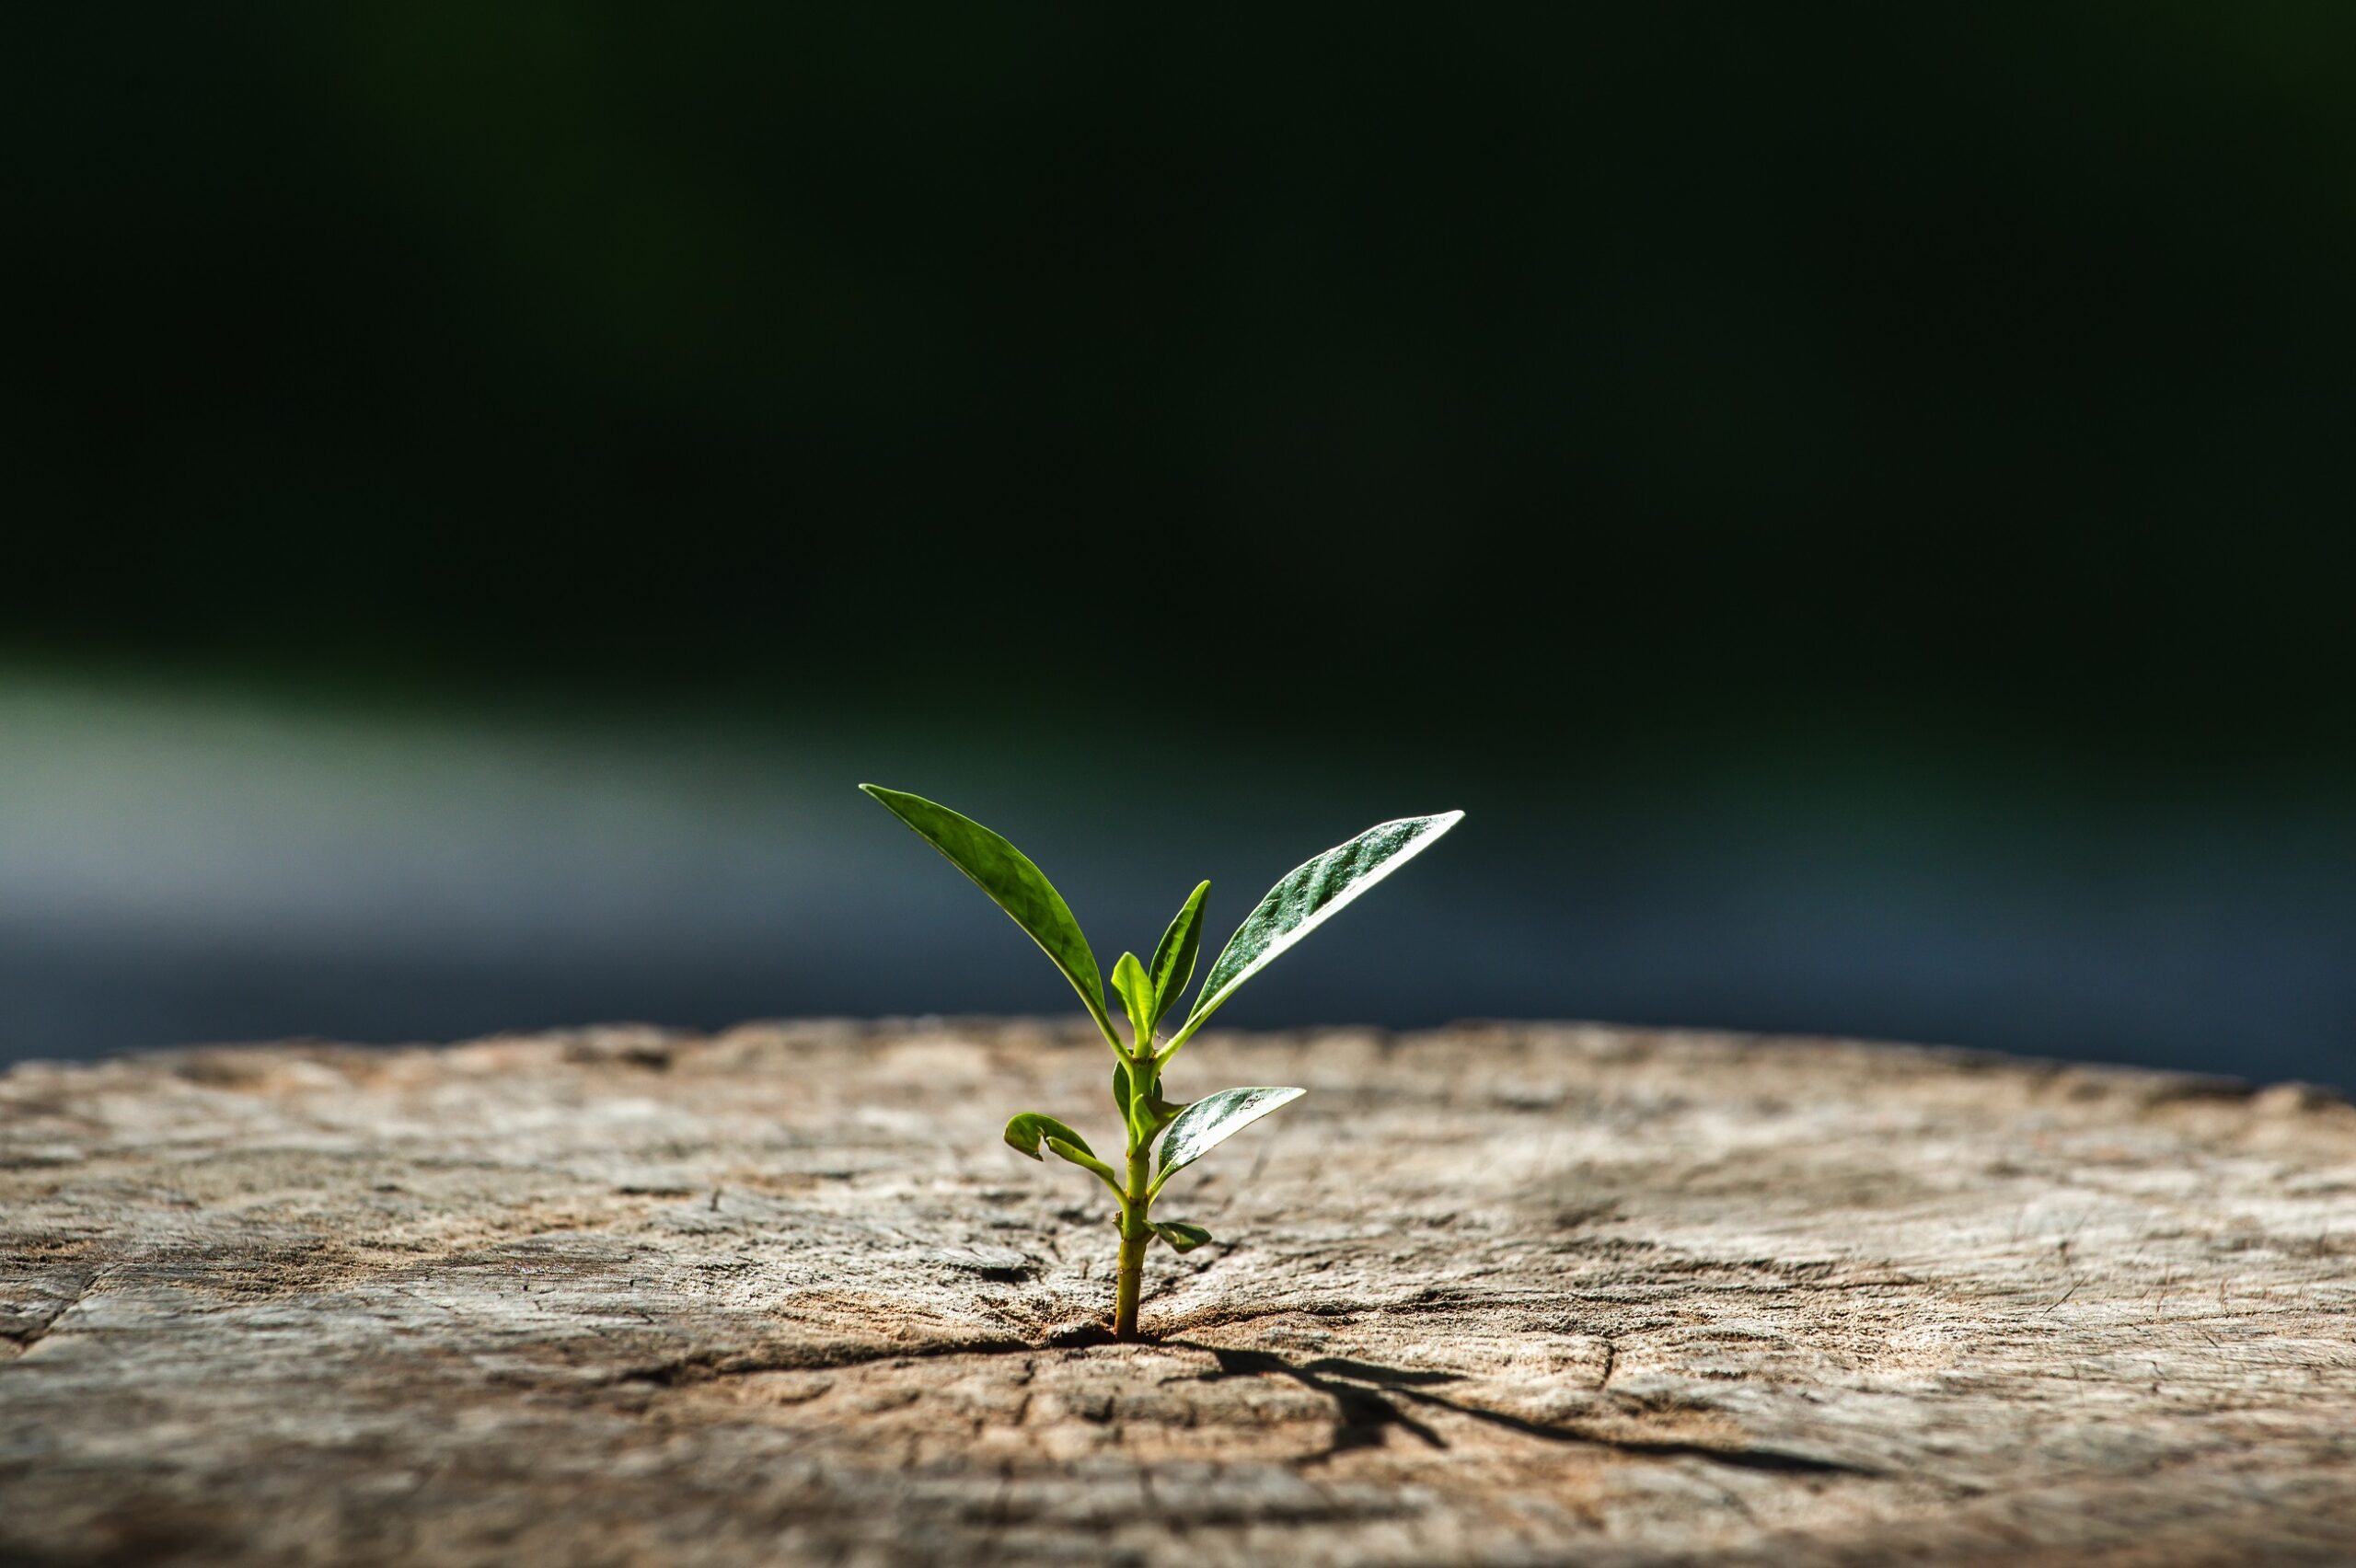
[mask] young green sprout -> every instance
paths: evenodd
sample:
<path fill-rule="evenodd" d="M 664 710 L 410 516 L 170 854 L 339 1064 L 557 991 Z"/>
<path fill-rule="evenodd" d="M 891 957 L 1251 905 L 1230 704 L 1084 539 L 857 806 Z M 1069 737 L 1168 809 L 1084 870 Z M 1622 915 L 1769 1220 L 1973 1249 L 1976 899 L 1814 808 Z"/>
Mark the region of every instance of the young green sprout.
<path fill-rule="evenodd" d="M 1198 954 L 1207 882 L 1195 887 L 1146 963 L 1124 951 L 1110 980 L 1131 1027 L 1126 1044 L 1110 1020 L 1098 962 L 1068 905 L 1035 865 L 1004 837 L 952 810 L 911 794 L 864 784 L 859 787 L 895 813 L 974 882 L 1028 933 L 1071 984 L 1114 1055 L 1113 1099 L 1125 1128 L 1125 1160 L 1116 1170 L 1068 1124 L 1037 1112 L 1017 1114 L 1006 1124 L 1005 1142 L 1035 1160 L 1044 1148 L 1101 1178 L 1117 1200 L 1120 1243 L 1114 1326 L 1117 1340 L 1138 1339 L 1138 1297 L 1145 1254 L 1156 1236 L 1182 1253 L 1212 1239 L 1205 1228 L 1184 1219 L 1153 1219 L 1151 1208 L 1170 1178 L 1241 1129 L 1301 1096 L 1299 1088 L 1251 1087 L 1224 1090 L 1189 1104 L 1164 1098 L 1161 1079 L 1168 1063 L 1237 988 L 1345 905 L 1418 853 L 1461 819 L 1461 812 L 1383 823 L 1301 865 L 1279 881 L 1239 927 L 1214 962 L 1191 1007 L 1164 1043 L 1160 1029 L 1187 988 Z"/>

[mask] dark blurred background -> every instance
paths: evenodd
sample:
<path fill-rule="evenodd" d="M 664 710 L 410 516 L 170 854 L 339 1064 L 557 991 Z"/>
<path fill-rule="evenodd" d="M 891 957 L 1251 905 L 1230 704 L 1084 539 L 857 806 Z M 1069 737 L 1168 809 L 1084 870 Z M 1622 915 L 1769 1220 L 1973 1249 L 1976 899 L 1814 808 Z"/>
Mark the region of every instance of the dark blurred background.
<path fill-rule="evenodd" d="M 1380 817 L 1464 806 L 1467 824 L 1222 1014 L 1234 1026 L 1530 1014 L 1852 1033 L 2356 1084 L 2356 734 L 2349 696 L 2356 325 L 2356 10 L 2332 5 L 1813 7 L 1672 5 L 1321 20 L 966 8 L 407 5 L 77 7 L 12 21 L 0 63 L 11 315 L 0 388 L 0 1057 L 297 1032 L 388 1041 L 618 1017 L 713 1025 L 750 1015 L 1068 1009 L 1072 998 L 1014 928 L 851 785 L 867 778 L 938 797 L 1008 832 L 1060 882 L 1110 964 L 1209 874 L 1216 936 L 1288 866 Z"/>

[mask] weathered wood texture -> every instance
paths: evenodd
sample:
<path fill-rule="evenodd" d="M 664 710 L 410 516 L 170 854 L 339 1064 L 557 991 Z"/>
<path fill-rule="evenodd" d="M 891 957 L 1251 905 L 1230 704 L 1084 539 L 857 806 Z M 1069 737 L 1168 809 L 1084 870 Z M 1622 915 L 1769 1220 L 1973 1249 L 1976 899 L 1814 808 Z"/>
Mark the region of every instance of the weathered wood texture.
<path fill-rule="evenodd" d="M 1174 1090 L 1299 1082 L 1312 1093 L 1172 1183 L 1219 1243 L 1150 1263 L 1147 1346 L 1102 1343 L 1114 1239 L 1103 1193 L 1079 1170 L 1026 1163 L 997 1141 L 1010 1111 L 1045 1109 L 1110 1136 L 1105 1053 L 1060 1025 L 929 1023 L 749 1027 L 708 1040 L 622 1030 L 387 1052 L 304 1045 L 174 1053 L 87 1067 L 23 1066 L 0 1086 L 0 1559 L 31 1562 L 894 1563 L 2173 1562 L 2356 1560 L 2356 1112 L 2319 1093 L 1842 1043 L 1535 1026 L 1206 1038 L 1180 1061 Z"/>

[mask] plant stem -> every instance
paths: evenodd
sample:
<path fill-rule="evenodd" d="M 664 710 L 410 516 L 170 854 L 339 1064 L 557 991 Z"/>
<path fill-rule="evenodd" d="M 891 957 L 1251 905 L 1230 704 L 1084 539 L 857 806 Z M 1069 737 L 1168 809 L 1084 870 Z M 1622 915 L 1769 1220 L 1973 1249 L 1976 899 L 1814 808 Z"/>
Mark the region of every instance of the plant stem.
<path fill-rule="evenodd" d="M 1126 1146 L 1126 1183 L 1122 1201 L 1114 1327 L 1115 1341 L 1131 1342 L 1138 1340 L 1138 1313 L 1144 1259 L 1152 1237 L 1149 1223 L 1151 1152 L 1149 1139 L 1140 1139 L 1134 1125 L 1125 1128 Z M 1158 1083 L 1149 1048 L 1129 1062 L 1131 1096 L 1141 1099 L 1157 1091 Z"/>

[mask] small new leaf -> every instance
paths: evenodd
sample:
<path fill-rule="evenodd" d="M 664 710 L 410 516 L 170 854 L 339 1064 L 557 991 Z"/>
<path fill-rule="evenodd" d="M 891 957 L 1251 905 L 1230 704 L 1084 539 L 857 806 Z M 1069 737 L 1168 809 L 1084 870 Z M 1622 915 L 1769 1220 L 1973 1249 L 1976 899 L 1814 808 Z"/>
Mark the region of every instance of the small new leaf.
<path fill-rule="evenodd" d="M 962 814 L 918 796 L 867 783 L 859 787 L 895 814 L 978 886 L 1030 935 L 1071 984 L 1109 1043 L 1120 1049 L 1103 1002 L 1102 974 L 1085 936 L 1065 900 L 1039 869 L 1006 838 Z"/>
<path fill-rule="evenodd" d="M 1149 1192 L 1157 1193 L 1171 1176 L 1246 1126 L 1305 1094 L 1300 1088 L 1253 1087 L 1224 1090 L 1192 1104 L 1172 1123 L 1161 1148 L 1161 1170 Z"/>
<path fill-rule="evenodd" d="M 1184 1102 L 1171 1102 L 1161 1096 L 1158 1083 L 1141 1105 L 1138 1103 L 1131 1089 L 1131 1069 L 1127 1063 L 1119 1063 L 1114 1069 L 1113 1093 L 1115 1102 L 1130 1130 L 1132 1142 L 1140 1145 L 1150 1144 L 1155 1136 L 1186 1108 Z"/>
<path fill-rule="evenodd" d="M 1153 1026 L 1158 1026 L 1182 996 L 1192 976 L 1200 947 L 1202 913 L 1210 883 L 1206 880 L 1195 889 L 1163 934 L 1147 968 L 1153 993 Z"/>
<path fill-rule="evenodd" d="M 1341 909 L 1399 868 L 1462 819 L 1462 811 L 1382 823 L 1300 865 L 1276 883 L 1233 934 L 1207 974 L 1189 1017 L 1161 1056 L 1172 1055 L 1238 987 Z"/>
<path fill-rule="evenodd" d="M 1068 1162 L 1091 1171 L 1106 1183 L 1117 1195 L 1123 1193 L 1119 1175 L 1111 1166 L 1060 1138 L 1050 1137 L 1045 1140 L 1048 1148 Z"/>
<path fill-rule="evenodd" d="M 1052 1137 L 1066 1142 L 1080 1152 L 1093 1158 L 1093 1151 L 1080 1134 L 1057 1119 L 1036 1113 L 1024 1113 L 1011 1119 L 1004 1131 L 1004 1140 L 1011 1147 L 1035 1160 L 1042 1160 L 1041 1146 L 1043 1139 Z"/>
<path fill-rule="evenodd" d="M 1203 1227 L 1183 1220 L 1153 1221 L 1151 1227 L 1153 1232 L 1177 1251 L 1184 1253 L 1214 1239 Z"/>
<path fill-rule="evenodd" d="M 1133 952 L 1123 952 L 1112 974 L 1113 988 L 1122 1001 L 1132 1026 L 1135 1048 L 1140 1055 L 1149 1050 L 1156 1019 L 1151 981 Z"/>
<path fill-rule="evenodd" d="M 1116 1193 L 1121 1192 L 1121 1179 L 1110 1165 L 1096 1157 L 1082 1136 L 1057 1119 L 1028 1112 L 1011 1118 L 1005 1128 L 1004 1140 L 1008 1145 L 1034 1160 L 1043 1160 L 1042 1147 L 1070 1163 L 1090 1170 L 1112 1186 Z"/>

